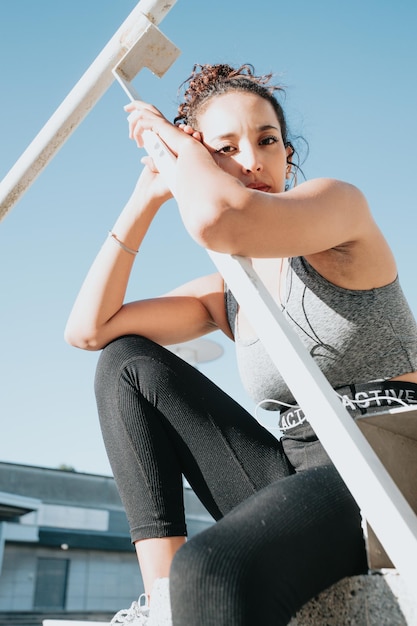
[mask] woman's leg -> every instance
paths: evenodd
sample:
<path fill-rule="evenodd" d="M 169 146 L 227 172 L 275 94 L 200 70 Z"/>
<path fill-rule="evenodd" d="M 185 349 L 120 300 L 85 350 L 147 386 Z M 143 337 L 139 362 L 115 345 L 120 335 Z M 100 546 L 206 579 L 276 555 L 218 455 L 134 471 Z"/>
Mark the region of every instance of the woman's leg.
<path fill-rule="evenodd" d="M 167 548 L 186 535 L 183 502 L 182 473 L 186 476 L 197 495 L 215 519 L 219 519 L 239 503 L 272 481 L 288 475 L 293 471 L 284 455 L 281 444 L 239 405 L 193 367 L 167 350 L 150 341 L 138 336 L 127 336 L 114 341 L 104 349 L 99 361 L 96 378 L 96 394 L 104 441 L 115 478 L 130 524 L 132 540 L 143 545 L 137 544 L 138 553 L 147 553 L 146 562 L 150 562 L 149 551 L 155 538 L 172 538 L 164 543 Z"/>
<path fill-rule="evenodd" d="M 174 626 L 246 626 L 257 624 L 264 626 L 284 626 L 302 605 L 321 591 L 346 576 L 367 572 L 366 556 L 358 508 L 333 465 L 328 465 L 305 471 L 274 482 L 239 505 L 216 524 L 193 538 L 176 553 L 171 570 L 171 600 Z"/>

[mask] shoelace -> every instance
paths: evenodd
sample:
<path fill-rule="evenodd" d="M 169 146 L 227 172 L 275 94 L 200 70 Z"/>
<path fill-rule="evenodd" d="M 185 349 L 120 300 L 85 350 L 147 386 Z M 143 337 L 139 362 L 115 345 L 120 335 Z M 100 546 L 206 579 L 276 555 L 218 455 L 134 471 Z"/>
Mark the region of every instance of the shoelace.
<path fill-rule="evenodd" d="M 149 614 L 149 609 L 146 594 L 142 594 L 139 598 L 138 601 L 134 601 L 131 605 L 129 609 L 123 609 L 117 612 L 111 621 L 109 626 L 114 626 L 126 624 L 133 621 L 138 618 L 141 617 L 147 618 Z"/>

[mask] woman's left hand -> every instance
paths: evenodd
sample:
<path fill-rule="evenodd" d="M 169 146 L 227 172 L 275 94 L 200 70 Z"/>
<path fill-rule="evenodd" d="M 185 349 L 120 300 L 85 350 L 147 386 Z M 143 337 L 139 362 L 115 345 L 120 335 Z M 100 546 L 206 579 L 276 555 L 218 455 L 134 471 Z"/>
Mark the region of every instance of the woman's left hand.
<path fill-rule="evenodd" d="M 123 108 L 130 114 L 128 118 L 129 126 L 129 137 L 135 141 L 138 147 L 142 148 L 144 146 L 143 133 L 148 130 L 153 132 L 160 137 L 175 156 L 177 156 L 180 149 L 181 142 L 189 141 L 191 137 L 201 142 L 201 135 L 189 126 L 183 124 L 176 126 L 167 120 L 158 109 L 151 105 L 142 101 L 134 101 Z"/>

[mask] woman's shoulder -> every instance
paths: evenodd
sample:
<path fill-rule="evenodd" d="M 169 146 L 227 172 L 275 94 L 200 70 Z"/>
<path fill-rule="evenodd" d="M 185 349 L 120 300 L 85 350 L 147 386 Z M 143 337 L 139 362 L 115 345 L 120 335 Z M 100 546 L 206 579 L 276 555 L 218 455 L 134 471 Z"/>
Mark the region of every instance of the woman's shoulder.
<path fill-rule="evenodd" d="M 367 205 L 366 197 L 362 190 L 355 184 L 344 180 L 328 177 L 318 177 L 306 180 L 291 189 L 289 193 L 293 195 L 301 194 L 327 195 L 332 194 L 341 195 L 345 201 L 354 200 L 359 201 Z"/>

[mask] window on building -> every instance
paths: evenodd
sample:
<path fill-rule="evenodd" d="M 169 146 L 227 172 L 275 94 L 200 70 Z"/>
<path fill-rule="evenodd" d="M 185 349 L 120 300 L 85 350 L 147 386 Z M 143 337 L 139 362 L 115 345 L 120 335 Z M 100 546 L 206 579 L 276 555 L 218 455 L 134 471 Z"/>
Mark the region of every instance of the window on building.
<path fill-rule="evenodd" d="M 51 609 L 65 609 L 66 596 L 69 565 L 69 559 L 49 558 L 37 558 L 37 571 L 34 601 L 34 608 Z"/>

